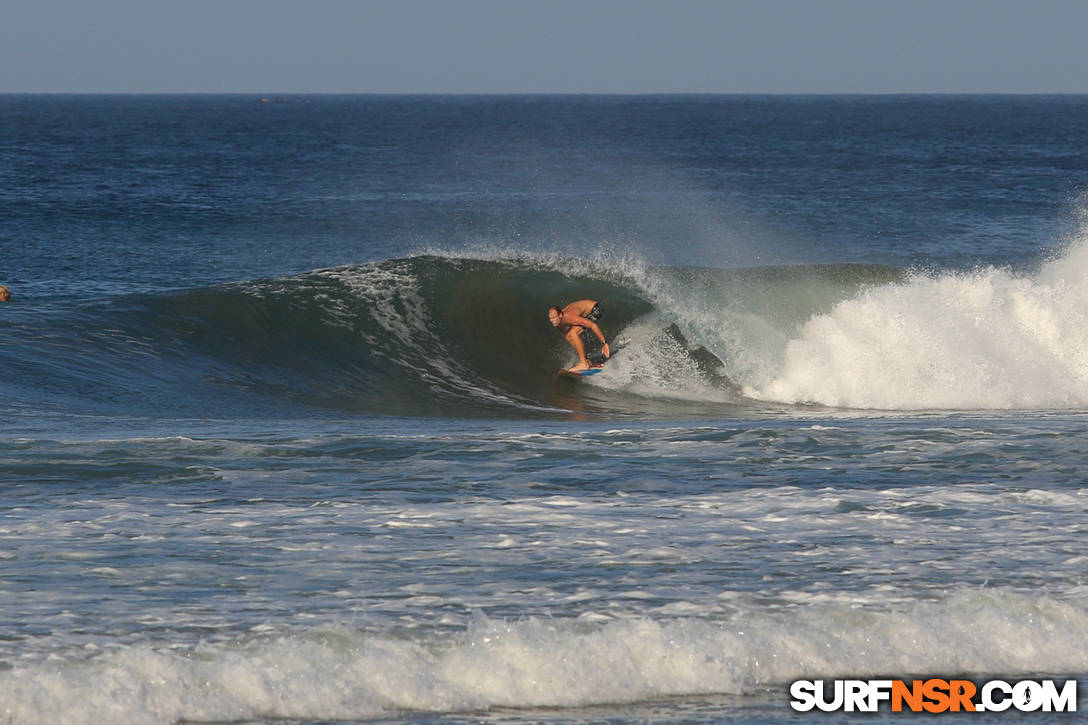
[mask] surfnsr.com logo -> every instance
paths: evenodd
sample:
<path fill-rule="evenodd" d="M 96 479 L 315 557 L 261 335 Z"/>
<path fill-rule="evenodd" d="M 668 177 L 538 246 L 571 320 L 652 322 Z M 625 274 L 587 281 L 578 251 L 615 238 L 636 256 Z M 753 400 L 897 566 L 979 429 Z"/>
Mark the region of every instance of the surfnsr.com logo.
<path fill-rule="evenodd" d="M 910 711 L 934 713 L 951 712 L 1002 712 L 1010 709 L 1022 712 L 1075 712 L 1077 708 L 1077 680 L 1067 680 L 1060 684 L 1053 680 L 1024 680 L 1011 683 L 1001 680 L 992 680 L 978 685 L 968 680 L 930 678 L 926 680 L 849 680 L 797 680 L 790 685 L 791 706 L 795 711 L 806 712 L 816 709 L 821 711 L 874 712 L 888 706 L 892 712 Z"/>

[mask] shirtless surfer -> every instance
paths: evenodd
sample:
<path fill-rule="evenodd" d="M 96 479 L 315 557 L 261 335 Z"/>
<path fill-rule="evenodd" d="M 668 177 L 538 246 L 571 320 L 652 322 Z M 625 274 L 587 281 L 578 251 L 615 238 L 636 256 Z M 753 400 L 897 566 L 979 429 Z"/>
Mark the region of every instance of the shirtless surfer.
<path fill-rule="evenodd" d="M 571 303 L 562 308 L 556 306 L 548 309 L 548 317 L 553 326 L 559 328 L 564 337 L 571 345 L 578 355 L 580 362 L 569 370 L 575 372 L 589 369 L 591 364 L 587 356 L 587 345 L 592 348 L 597 347 L 593 335 L 600 341 L 600 355 L 594 349 L 591 353 L 602 362 L 610 357 L 609 347 L 597 323 L 602 314 L 601 310 L 597 302 L 592 300 L 580 300 Z"/>

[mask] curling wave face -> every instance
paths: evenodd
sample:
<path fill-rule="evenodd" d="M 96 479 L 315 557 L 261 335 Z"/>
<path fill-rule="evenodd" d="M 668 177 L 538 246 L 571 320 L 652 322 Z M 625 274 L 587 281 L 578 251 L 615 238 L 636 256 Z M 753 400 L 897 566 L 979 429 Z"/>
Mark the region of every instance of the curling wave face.
<path fill-rule="evenodd" d="M 708 402 L 708 414 L 743 402 L 736 385 L 752 379 L 785 345 L 791 330 L 864 286 L 899 278 L 895 269 L 854 265 L 726 270 L 611 265 L 567 259 L 473 259 L 461 257 L 420 256 L 317 271 L 293 277 L 250 281 L 174 294 L 122 296 L 27 313 L 10 327 L 18 342 L 6 351 L 5 365 L 17 372 L 9 383 L 13 398 L 76 401 L 95 409 L 120 405 L 129 411 L 224 415 L 332 409 L 394 415 L 550 415 L 575 410 L 657 416 L 691 412 L 691 400 Z M 602 325 L 609 337 L 627 346 L 603 375 L 576 391 L 555 381 L 555 370 L 572 362 L 572 352 L 546 321 L 548 306 L 584 297 L 599 299 L 606 312 Z M 700 347 L 725 364 L 711 375 L 689 352 Z"/>
<path fill-rule="evenodd" d="M 919 273 L 868 265 L 819 265 L 736 269 L 684 268 L 542 257 L 486 258 L 428 255 L 322 270 L 291 277 L 251 281 L 170 294 L 107 297 L 91 302 L 59 304 L 8 316 L 11 343 L 0 352 L 4 368 L 13 372 L 0 386 L 15 404 L 78 403 L 96 411 L 120 407 L 127 412 L 229 416 L 340 411 L 393 415 L 528 417 L 566 415 L 571 411 L 651 417 L 713 415 L 796 405 L 878 410 L 1063 409 L 1088 405 L 1088 244 L 1076 244 L 1031 275 L 990 267 L 967 272 Z M 556 381 L 555 371 L 574 362 L 573 353 L 547 321 L 547 307 L 587 297 L 600 300 L 605 312 L 601 327 L 620 352 L 602 374 L 578 383 Z"/>

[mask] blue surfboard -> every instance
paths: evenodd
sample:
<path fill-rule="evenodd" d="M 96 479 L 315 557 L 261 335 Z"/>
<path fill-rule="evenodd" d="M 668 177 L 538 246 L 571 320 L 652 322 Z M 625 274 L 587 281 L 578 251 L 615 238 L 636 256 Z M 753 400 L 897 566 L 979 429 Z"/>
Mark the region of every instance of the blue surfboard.
<path fill-rule="evenodd" d="M 602 367 L 592 367 L 586 370 L 576 371 L 565 369 L 557 371 L 561 374 L 573 377 L 577 377 L 590 376 L 601 372 Z"/>
<path fill-rule="evenodd" d="M 576 378 L 594 375 L 602 371 L 604 363 L 591 366 L 589 369 L 580 371 L 572 371 L 568 369 L 560 369 L 557 374 L 572 378 Z M 605 362 L 614 359 L 616 353 L 628 345 L 626 340 L 620 340 L 611 349 L 611 355 Z"/>

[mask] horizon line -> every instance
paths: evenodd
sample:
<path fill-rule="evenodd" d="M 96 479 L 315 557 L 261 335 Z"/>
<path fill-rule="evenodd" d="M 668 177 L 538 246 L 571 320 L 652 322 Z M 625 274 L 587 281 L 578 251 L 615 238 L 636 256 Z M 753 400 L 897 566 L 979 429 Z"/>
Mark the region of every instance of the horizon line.
<path fill-rule="evenodd" d="M 657 96 L 912 96 L 1077 96 L 1088 95 L 1088 90 L 1080 91 L 266 91 L 128 91 L 106 90 L 84 91 L 16 91 L 0 90 L 0 96 L 252 96 L 256 97 L 315 96 L 466 96 L 485 97 L 508 96 L 534 97 L 541 96 L 611 96 L 634 97 Z"/>

